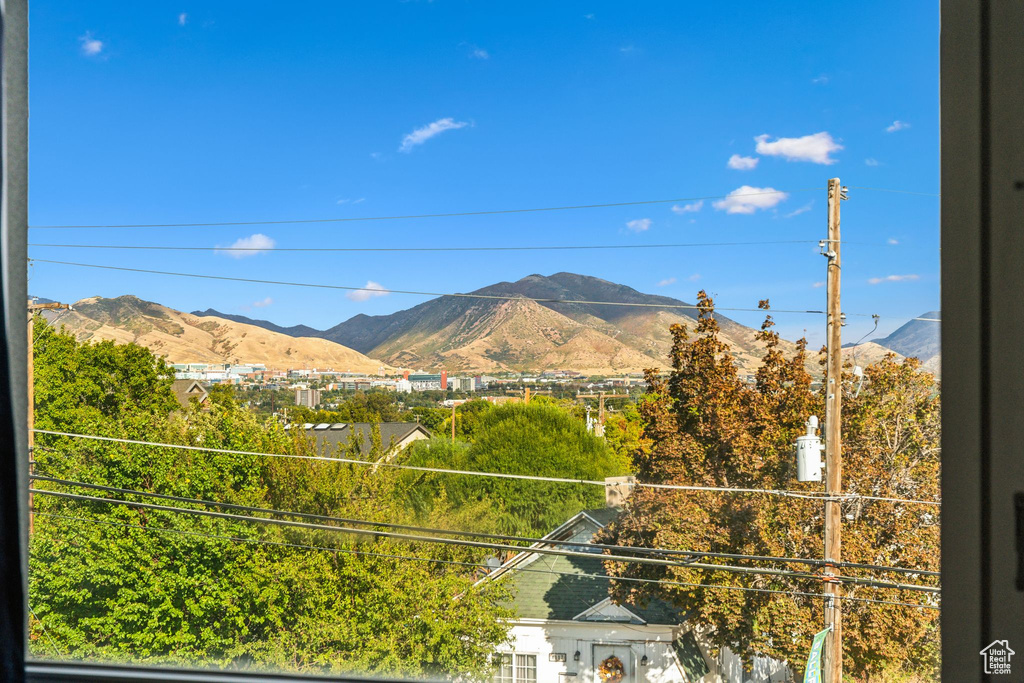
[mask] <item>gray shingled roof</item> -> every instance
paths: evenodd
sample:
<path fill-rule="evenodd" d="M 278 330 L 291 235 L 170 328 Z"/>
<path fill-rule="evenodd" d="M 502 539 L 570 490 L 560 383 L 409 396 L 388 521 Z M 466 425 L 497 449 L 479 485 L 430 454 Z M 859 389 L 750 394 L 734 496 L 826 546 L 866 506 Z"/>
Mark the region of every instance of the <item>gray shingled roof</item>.
<path fill-rule="evenodd" d="M 398 443 L 417 430 L 421 431 L 428 439 L 431 435 L 430 431 L 417 422 L 384 422 L 379 424 L 371 423 L 327 423 L 316 425 L 289 424 L 290 429 L 302 429 L 305 434 L 316 439 L 319 447 L 326 447 L 332 453 L 336 451 L 338 446 L 347 447 L 354 433 L 362 455 L 368 455 L 372 449 L 372 433 L 374 426 L 379 426 L 382 447 L 386 452 L 392 442 Z"/>
<path fill-rule="evenodd" d="M 578 615 L 608 598 L 609 580 L 586 575 L 607 576 L 600 554 L 595 553 L 593 558 L 587 558 L 541 555 L 528 564 L 519 563 L 509 567 L 503 579 L 512 590 L 511 606 L 515 608 L 520 618 L 552 620 L 572 620 Z M 662 600 L 652 599 L 644 607 L 628 604 L 622 605 L 648 623 L 678 625 L 684 619 L 678 610 Z M 585 511 L 586 515 L 602 525 L 608 525 L 620 512 L 612 507 Z M 571 528 L 578 529 L 581 525 L 594 526 L 587 519 L 581 519 Z M 561 526 L 557 538 L 567 538 L 571 534 Z M 556 536 L 554 531 L 548 538 Z"/>
<path fill-rule="evenodd" d="M 208 393 L 198 380 L 190 379 L 175 379 L 172 384 L 172 391 L 179 403 L 184 408 L 188 408 L 190 404 L 190 399 L 194 397 L 202 403 L 208 395 Z"/>

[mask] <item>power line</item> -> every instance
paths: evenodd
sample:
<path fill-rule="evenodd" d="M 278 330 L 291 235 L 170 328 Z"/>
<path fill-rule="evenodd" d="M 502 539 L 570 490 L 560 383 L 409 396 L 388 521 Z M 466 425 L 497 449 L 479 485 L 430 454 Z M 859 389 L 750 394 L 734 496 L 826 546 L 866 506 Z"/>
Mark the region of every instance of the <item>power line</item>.
<path fill-rule="evenodd" d="M 30 225 L 29 228 L 40 229 L 132 228 L 207 227 L 262 225 L 312 224 L 433 218 L 440 218 L 545 212 L 637 206 L 683 202 L 819 191 L 825 188 L 802 188 L 790 190 L 772 190 L 748 193 L 623 202 L 603 203 L 532 208 L 489 210 L 424 214 L 392 215 L 360 217 L 343 217 L 308 219 L 219 221 L 182 223 L 120 224 L 92 224 Z M 858 186 L 850 186 L 851 189 L 934 197 L 940 197 L 941 194 L 881 188 Z"/>
<path fill-rule="evenodd" d="M 666 309 L 702 310 L 700 306 L 689 304 L 659 304 L 639 302 L 618 302 L 528 297 L 516 295 L 495 295 L 468 293 L 448 293 L 349 286 L 269 280 L 155 270 L 31 258 L 29 262 L 54 264 L 90 268 L 214 280 L 313 288 L 350 291 L 366 291 L 381 294 L 406 294 L 436 297 L 448 297 L 510 301 L 530 301 L 540 303 L 578 304 Z M 821 310 L 795 310 L 771 309 L 772 313 L 823 314 Z M 716 307 L 715 311 L 746 312 L 764 312 L 759 308 L 730 308 Z"/>
<path fill-rule="evenodd" d="M 287 520 L 262 518 L 207 510 L 199 510 L 117 499 L 30 488 L 33 493 L 78 501 L 109 504 L 214 518 L 299 528 L 317 531 L 330 531 L 410 542 L 424 542 L 445 545 L 523 552 L 524 548 L 494 543 L 453 539 L 310 523 Z M 777 576 L 811 580 L 822 580 L 821 576 L 810 573 L 785 570 L 690 562 L 684 563 L 655 557 L 631 557 L 583 552 L 541 547 L 531 547 L 527 551 L 538 554 L 580 558 L 599 558 L 604 561 L 645 564 L 755 575 Z M 882 588 L 889 588 L 934 593 L 941 592 L 938 587 L 915 584 L 906 584 L 859 577 L 833 576 L 829 580 Z"/>
<path fill-rule="evenodd" d="M 766 241 L 748 241 L 656 244 L 519 246 L 507 246 L 431 247 L 290 247 L 200 247 L 157 245 L 109 245 L 30 243 L 28 247 L 129 250 L 168 251 L 257 252 L 424 252 L 533 251 L 652 249 L 781 245 L 798 244 L 817 244 L 818 240 L 770 240 Z M 872 246 L 892 246 L 881 244 L 866 243 Z"/>
<path fill-rule="evenodd" d="M 824 188 L 804 188 L 792 190 L 772 190 L 739 194 L 692 197 L 624 202 L 571 205 L 533 208 L 490 210 L 421 214 L 308 219 L 268 220 L 245 220 L 214 222 L 171 223 L 153 224 L 105 224 L 83 225 L 29 225 L 35 229 L 121 228 L 213 227 L 230 226 L 334 223 L 456 217 L 544 212 L 636 206 L 754 196 L 785 194 L 800 192 L 820 191 Z"/>
<path fill-rule="evenodd" d="M 67 520 L 88 522 L 94 524 L 137 529 L 149 532 L 162 533 L 171 533 L 227 541 L 325 551 L 337 553 L 435 563 L 447 565 L 490 569 L 490 565 L 482 563 L 465 562 L 415 556 L 352 550 L 342 548 L 282 542 L 188 531 L 174 528 L 163 528 L 124 523 L 104 521 L 93 518 L 77 517 L 37 511 L 38 516 L 54 517 Z M 602 579 L 608 580 L 715 589 L 749 591 L 821 598 L 826 594 L 726 585 L 702 584 L 669 580 L 611 576 L 606 574 L 584 574 L 573 572 L 564 572 L 550 569 L 544 570 L 506 566 L 498 569 L 510 571 Z M 844 600 L 868 603 L 884 604 L 940 610 L 939 606 L 933 605 L 847 596 L 842 596 Z"/>
<path fill-rule="evenodd" d="M 832 566 L 859 569 L 865 569 L 926 576 L 940 576 L 940 572 L 907 568 L 845 562 L 831 563 L 824 560 L 728 553 L 655 548 L 560 540 L 457 530 L 363 520 L 299 512 L 279 510 L 149 492 L 30 474 L 30 480 L 43 481 L 57 484 L 107 492 L 141 496 L 169 501 L 255 513 L 261 513 L 364 526 L 371 526 L 433 534 L 442 534 L 484 539 L 575 547 L 597 548 L 602 550 L 636 552 L 680 556 L 696 559 L 701 557 L 801 564 L 812 566 Z"/>
<path fill-rule="evenodd" d="M 388 467 L 396 469 L 435 473 L 557 483 L 600 486 L 606 488 L 608 484 L 602 481 L 531 475 L 437 468 L 388 462 L 375 463 L 351 458 L 256 452 L 190 445 L 173 444 L 39 429 L 33 429 L 33 433 L 115 443 L 235 455 L 284 458 L 343 463 L 372 467 Z M 632 486 L 654 489 L 775 495 L 785 497 L 825 501 L 829 498 L 823 494 L 767 489 L 648 483 L 635 481 Z M 838 497 L 842 499 L 857 499 L 941 506 L 941 501 L 915 500 L 862 495 L 851 493 Z"/>
<path fill-rule="evenodd" d="M 565 299 L 527 297 L 519 295 L 493 295 L 469 293 L 449 293 L 350 286 L 270 280 L 134 268 L 43 259 L 29 258 L 29 263 L 44 263 L 89 268 L 213 280 L 349 291 L 363 291 L 390 294 L 405 294 L 435 297 L 449 297 L 509 301 L 519 300 L 540 303 L 556 303 L 667 309 L 703 310 L 700 306 L 691 304 L 668 304 L 637 302 L 617 302 Z M 800 314 L 826 314 L 821 310 L 775 309 L 724 307 L 716 306 L 713 311 Z M 908 319 L 941 323 L 940 319 L 914 317 Z M 844 315 L 863 317 L 874 317 L 878 314 L 846 313 Z M 878 316 L 896 320 L 908 320 L 905 316 Z"/>
<path fill-rule="evenodd" d="M 45 625 L 30 607 L 29 612 L 39 625 L 41 630 L 53 649 L 54 653 L 57 658 L 61 657 L 60 651 L 52 637 L 50 635 Z"/>
<path fill-rule="evenodd" d="M 920 196 L 934 197 L 938 198 L 941 197 L 941 193 L 931 193 L 893 189 L 859 186 L 848 186 L 848 189 L 853 189 L 870 191 L 901 194 Z"/>
<path fill-rule="evenodd" d="M 525 548 L 489 542 L 463 540 L 376 530 L 318 524 L 288 520 L 263 518 L 206 510 L 201 510 L 78 494 L 31 488 L 33 493 L 86 502 L 94 502 L 238 521 L 255 522 L 272 525 L 300 528 L 316 531 L 330 531 L 410 542 L 422 542 L 484 549 L 522 552 Z M 534 547 L 529 551 L 541 554 L 580 558 L 591 558 L 599 557 L 606 561 L 652 564 L 663 566 L 683 566 L 693 568 L 728 571 L 738 573 L 790 576 L 795 578 L 818 579 L 817 575 L 804 572 L 710 564 L 684 563 L 672 560 L 650 557 L 628 557 L 540 547 Z"/>

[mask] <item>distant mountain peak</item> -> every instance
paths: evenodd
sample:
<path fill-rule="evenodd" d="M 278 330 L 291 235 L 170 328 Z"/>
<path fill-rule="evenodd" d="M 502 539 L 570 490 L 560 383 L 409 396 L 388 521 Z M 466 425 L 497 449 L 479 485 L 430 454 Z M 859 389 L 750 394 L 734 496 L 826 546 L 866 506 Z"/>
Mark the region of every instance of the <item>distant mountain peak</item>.
<path fill-rule="evenodd" d="M 930 311 L 917 316 L 926 320 L 912 319 L 887 336 L 879 339 L 871 340 L 877 344 L 907 357 L 916 357 L 928 366 L 937 366 L 941 350 L 940 345 L 940 337 L 941 323 L 932 321 L 941 319 L 941 311 Z"/>

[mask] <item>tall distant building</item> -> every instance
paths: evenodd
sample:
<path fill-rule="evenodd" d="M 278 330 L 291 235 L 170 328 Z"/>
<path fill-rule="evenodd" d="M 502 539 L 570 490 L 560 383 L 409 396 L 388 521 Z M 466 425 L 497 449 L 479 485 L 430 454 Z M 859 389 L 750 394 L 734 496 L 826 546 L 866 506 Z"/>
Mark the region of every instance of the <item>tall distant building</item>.
<path fill-rule="evenodd" d="M 453 377 L 448 381 L 452 390 L 456 391 L 471 392 L 476 390 L 476 381 L 474 377 Z"/>
<path fill-rule="evenodd" d="M 296 389 L 295 404 L 312 409 L 321 403 L 320 391 L 317 389 L 308 388 L 306 389 Z"/>

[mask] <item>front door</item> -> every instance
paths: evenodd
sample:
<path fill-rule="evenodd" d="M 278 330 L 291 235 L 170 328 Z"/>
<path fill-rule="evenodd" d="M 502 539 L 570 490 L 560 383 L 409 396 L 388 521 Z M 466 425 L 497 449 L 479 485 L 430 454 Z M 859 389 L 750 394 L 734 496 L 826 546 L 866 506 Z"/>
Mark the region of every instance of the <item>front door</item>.
<path fill-rule="evenodd" d="M 593 649 L 594 683 L 604 683 L 616 680 L 615 678 L 602 678 L 602 665 L 607 664 L 609 669 L 614 668 L 616 659 L 621 663 L 623 670 L 622 683 L 637 683 L 635 656 L 628 645 L 600 645 L 594 644 Z"/>

